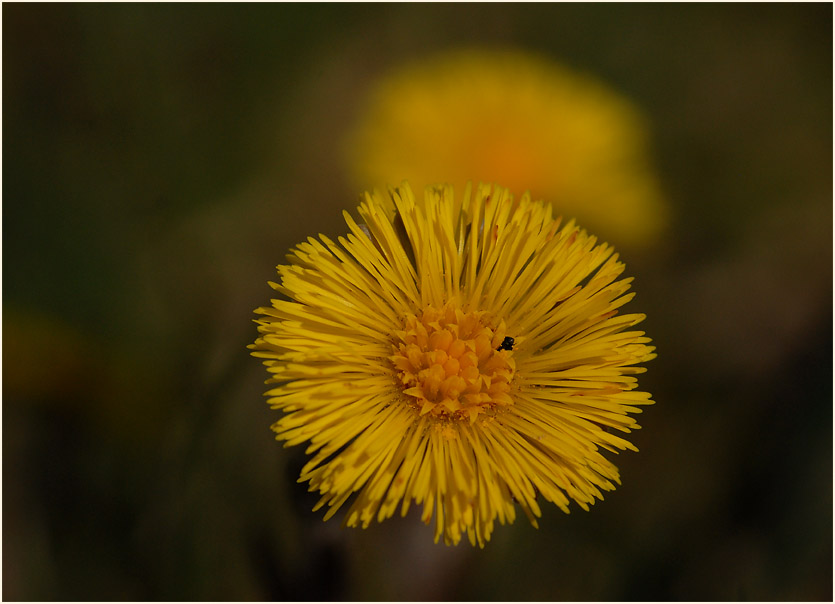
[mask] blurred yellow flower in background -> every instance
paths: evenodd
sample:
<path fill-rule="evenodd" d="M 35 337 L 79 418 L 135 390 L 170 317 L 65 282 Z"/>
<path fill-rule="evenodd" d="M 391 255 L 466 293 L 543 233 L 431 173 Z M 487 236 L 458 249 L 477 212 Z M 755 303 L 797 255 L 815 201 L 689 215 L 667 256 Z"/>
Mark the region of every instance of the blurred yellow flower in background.
<path fill-rule="evenodd" d="M 619 245 L 638 248 L 652 244 L 667 223 L 667 209 L 648 154 L 648 133 L 645 121 L 633 104 L 590 76 L 577 73 L 546 58 L 520 51 L 459 50 L 404 66 L 373 87 L 370 97 L 345 143 L 346 159 L 354 186 L 363 189 L 408 178 L 418 190 L 427 185 L 445 181 L 461 191 L 466 181 L 500 182 L 517 195 L 529 190 L 533 199 L 548 199 L 560 214 L 578 219 L 582 224 Z"/>
<path fill-rule="evenodd" d="M 328 505 L 327 520 L 355 493 L 344 523 L 364 527 L 392 516 L 398 507 L 405 516 L 412 502 L 423 505 L 422 520 L 436 520 L 435 539 L 456 545 L 465 533 L 472 544 L 485 545 L 496 523 L 514 522 L 517 503 L 534 526 L 539 515 L 538 494 L 568 512 L 571 499 L 585 509 L 619 482 L 618 468 L 601 453 L 636 448 L 613 431 L 628 433 L 639 426 L 629 414 L 652 402 L 648 393 L 636 391 L 639 364 L 656 356 L 643 332 L 631 330 L 645 315 L 617 313 L 630 298 L 630 279 L 619 279 L 624 267 L 611 248 L 571 223 L 553 217 L 551 207 L 524 195 L 516 202 L 507 189 L 482 185 L 456 199 L 450 186 L 426 189 L 425 201 L 416 202 L 408 183 L 386 195 L 367 193 L 358 210 L 362 223 L 344 213 L 351 233 L 335 242 L 322 235 L 297 246 L 278 269 L 281 282 L 270 284 L 284 297 L 257 311 L 259 337 L 251 347 L 270 372 L 269 404 L 284 414 L 272 427 L 286 446 L 306 443 L 310 459 L 299 477 L 322 495 L 316 509 Z"/>

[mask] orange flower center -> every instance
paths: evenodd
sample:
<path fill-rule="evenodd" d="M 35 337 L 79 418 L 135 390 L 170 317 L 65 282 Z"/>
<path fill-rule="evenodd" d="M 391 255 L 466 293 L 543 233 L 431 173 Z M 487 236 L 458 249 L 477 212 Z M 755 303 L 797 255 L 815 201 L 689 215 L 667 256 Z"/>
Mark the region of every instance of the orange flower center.
<path fill-rule="evenodd" d="M 490 326 L 488 313 L 482 312 L 463 312 L 453 304 L 447 304 L 443 309 L 427 307 L 420 316 L 410 315 L 405 318 L 403 330 L 396 332 L 397 341 L 393 346 L 392 359 L 405 393 L 414 403 L 422 415 L 429 413 L 437 417 L 475 420 L 479 413 L 500 406 L 512 405 L 513 401 L 509 393 L 515 367 L 503 320 L 495 329 Z"/>

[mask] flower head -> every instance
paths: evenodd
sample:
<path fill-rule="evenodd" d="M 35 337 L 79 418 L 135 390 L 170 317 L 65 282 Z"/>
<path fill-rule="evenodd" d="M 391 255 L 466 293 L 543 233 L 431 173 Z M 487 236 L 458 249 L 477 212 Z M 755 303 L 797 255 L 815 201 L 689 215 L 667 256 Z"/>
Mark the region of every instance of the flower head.
<path fill-rule="evenodd" d="M 363 223 L 344 213 L 351 233 L 336 242 L 322 235 L 297 246 L 278 270 L 281 282 L 270 285 L 286 297 L 258 310 L 259 337 L 251 348 L 265 363 L 275 387 L 267 392 L 271 406 L 285 413 L 272 427 L 287 446 L 306 443 L 310 459 L 299 477 L 322 495 L 317 507 L 328 505 L 327 520 L 355 493 L 345 518 L 346 525 L 364 527 L 420 504 L 424 522 L 436 521 L 435 539 L 457 544 L 463 535 L 483 547 L 496 523 L 514 522 L 518 505 L 534 525 L 540 513 L 538 495 L 568 512 L 570 499 L 585 509 L 619 482 L 618 469 L 602 453 L 636 448 L 615 432 L 628 433 L 639 426 L 630 415 L 651 402 L 649 394 L 636 391 L 637 365 L 656 356 L 643 333 L 632 329 L 645 315 L 617 312 L 630 298 L 630 279 L 620 279 L 624 267 L 612 250 L 570 222 L 563 226 L 549 206 L 524 196 L 516 202 L 506 189 L 481 185 L 456 200 L 452 187 L 428 188 L 423 203 L 416 202 L 408 183 L 386 195 L 367 194 L 358 211 Z"/>
<path fill-rule="evenodd" d="M 372 88 L 368 103 L 346 142 L 347 161 L 355 183 L 362 188 L 381 182 L 397 182 L 407 177 L 418 190 L 437 182 L 451 182 L 459 192 L 469 179 L 500 182 L 517 195 L 529 190 L 534 199 L 548 199 L 561 214 L 576 217 L 585 226 L 623 245 L 635 248 L 653 243 L 667 222 L 667 210 L 648 155 L 647 129 L 643 117 L 632 103 L 591 77 L 573 71 L 553 61 L 521 51 L 466 50 L 446 53 L 399 68 Z"/>

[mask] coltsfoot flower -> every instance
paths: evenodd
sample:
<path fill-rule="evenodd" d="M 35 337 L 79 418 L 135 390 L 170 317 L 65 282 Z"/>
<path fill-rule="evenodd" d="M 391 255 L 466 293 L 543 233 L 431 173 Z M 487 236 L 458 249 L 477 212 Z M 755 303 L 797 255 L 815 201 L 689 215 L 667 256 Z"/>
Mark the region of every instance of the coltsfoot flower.
<path fill-rule="evenodd" d="M 571 499 L 585 510 L 620 482 L 617 467 L 602 453 L 637 448 L 617 434 L 639 428 L 632 415 L 651 402 L 649 393 L 636 391 L 639 364 L 656 357 L 649 339 L 633 328 L 645 315 L 618 313 L 631 298 L 629 278 L 620 279 L 624 266 L 612 249 L 570 222 L 553 217 L 550 206 L 524 196 L 516 202 L 505 188 L 481 185 L 456 200 L 451 186 L 427 188 L 424 202 L 416 202 L 408 183 L 385 194 L 367 194 L 358 210 L 361 222 L 344 213 L 350 233 L 336 242 L 322 235 L 297 246 L 278 269 L 280 281 L 270 285 L 284 296 L 257 310 L 259 335 L 251 353 L 263 359 L 274 387 L 266 393 L 273 408 L 284 412 L 272 428 L 287 447 L 304 443 L 311 458 L 299 477 L 322 496 L 315 509 L 328 505 L 326 520 L 353 496 L 344 524 L 364 527 L 421 504 L 423 522 L 435 521 L 435 540 L 456 545 L 465 533 L 472 544 L 485 545 L 496 523 L 513 523 L 518 505 L 535 527 L 540 513 L 539 496 L 568 512 Z"/>
<path fill-rule="evenodd" d="M 516 195 L 530 190 L 533 199 L 544 199 L 553 204 L 559 214 L 575 217 L 585 226 L 620 246 L 638 250 L 655 242 L 668 223 L 668 208 L 651 162 L 647 122 L 638 107 L 596 78 L 573 70 L 546 57 L 518 50 L 464 49 L 439 54 L 398 67 L 374 85 L 345 144 L 346 162 L 355 184 L 361 189 L 382 182 L 398 182 L 407 177 L 417 190 L 437 182 L 449 182 L 460 192 L 467 180 L 488 180 L 501 183 Z"/>

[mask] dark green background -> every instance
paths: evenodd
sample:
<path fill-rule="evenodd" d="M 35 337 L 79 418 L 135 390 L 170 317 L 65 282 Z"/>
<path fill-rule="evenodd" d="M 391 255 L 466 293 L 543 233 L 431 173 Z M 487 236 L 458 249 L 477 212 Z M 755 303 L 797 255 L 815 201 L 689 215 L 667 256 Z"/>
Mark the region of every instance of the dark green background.
<path fill-rule="evenodd" d="M 832 6 L 828 4 L 203 5 L 3 4 L 3 599 L 131 599 L 832 600 Z M 264 371 L 244 348 L 256 336 L 251 311 L 271 297 L 266 283 L 288 248 L 311 234 L 343 232 L 340 209 L 354 207 L 359 192 L 348 187 L 339 145 L 372 82 L 399 63 L 440 50 L 469 45 L 526 47 L 595 74 L 638 104 L 651 119 L 655 160 L 675 218 L 665 239 L 651 253 L 622 252 L 639 296 L 628 308 L 649 314 L 645 326 L 660 350 L 641 382 L 659 402 L 645 411 L 633 440 L 642 451 L 619 456 L 624 485 L 587 513 L 546 506 L 538 532 L 521 519 L 513 527 L 498 527 L 486 550 L 431 544 L 432 531 L 413 515 L 364 530 L 344 529 L 309 510 L 316 498 L 295 482 L 304 454 L 275 444 L 268 428 L 274 416 L 262 399 Z"/>

